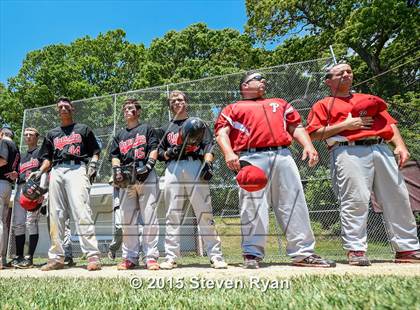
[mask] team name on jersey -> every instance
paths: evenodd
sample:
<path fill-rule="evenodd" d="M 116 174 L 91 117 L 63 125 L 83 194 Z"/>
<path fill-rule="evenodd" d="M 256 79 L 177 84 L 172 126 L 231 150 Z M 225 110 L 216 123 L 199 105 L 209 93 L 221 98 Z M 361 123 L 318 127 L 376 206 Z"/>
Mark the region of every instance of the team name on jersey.
<path fill-rule="evenodd" d="M 177 145 L 177 141 L 179 136 L 179 133 L 169 132 L 167 136 L 167 139 L 170 145 Z"/>
<path fill-rule="evenodd" d="M 26 171 L 34 168 L 38 168 L 39 164 L 39 163 L 38 159 L 34 158 L 31 158 L 31 160 L 20 165 L 19 173 L 22 173 Z"/>
<path fill-rule="evenodd" d="M 59 150 L 63 150 L 66 145 L 68 145 L 76 143 L 80 143 L 82 142 L 82 138 L 80 134 L 75 134 L 77 133 L 72 132 L 72 134 L 68 136 L 66 136 L 59 138 L 58 137 L 54 139 L 54 147 Z"/>
<path fill-rule="evenodd" d="M 121 154 L 125 155 L 126 154 L 128 153 L 130 149 L 135 148 L 139 146 L 147 143 L 147 140 L 145 136 L 137 134 L 135 138 L 132 138 L 122 141 L 119 142 L 119 147 Z"/>

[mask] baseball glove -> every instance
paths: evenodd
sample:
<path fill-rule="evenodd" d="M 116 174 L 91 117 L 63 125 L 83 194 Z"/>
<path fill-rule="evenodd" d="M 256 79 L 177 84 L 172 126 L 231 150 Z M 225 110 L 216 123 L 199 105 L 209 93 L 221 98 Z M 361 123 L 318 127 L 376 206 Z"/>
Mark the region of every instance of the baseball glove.
<path fill-rule="evenodd" d="M 96 161 L 91 161 L 89 164 L 87 172 L 88 177 L 91 184 L 93 184 L 97 175 L 98 170 L 99 166 L 98 162 Z"/>
<path fill-rule="evenodd" d="M 130 185 L 134 184 L 136 180 L 136 175 L 135 166 L 133 165 L 127 165 L 125 166 L 117 167 L 113 167 L 113 182 L 115 187 L 122 188 L 126 188 Z"/>

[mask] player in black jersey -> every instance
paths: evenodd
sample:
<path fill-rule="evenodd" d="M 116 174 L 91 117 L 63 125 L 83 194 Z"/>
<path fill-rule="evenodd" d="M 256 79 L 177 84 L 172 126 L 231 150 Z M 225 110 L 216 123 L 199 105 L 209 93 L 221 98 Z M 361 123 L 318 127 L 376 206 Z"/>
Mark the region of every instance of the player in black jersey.
<path fill-rule="evenodd" d="M 39 150 L 37 146 L 39 136 L 39 132 L 34 128 L 26 128 L 24 131 L 24 139 L 28 148 L 26 154 L 21 156 L 19 168 L 19 174 L 14 202 L 12 221 L 12 226 L 15 236 L 16 256 L 9 264 L 14 267 L 22 269 L 33 267 L 33 256 L 35 252 L 39 237 L 38 230 L 39 210 L 27 211 L 20 205 L 20 198 L 23 186 L 28 179 L 31 173 L 39 169 L 40 165 L 40 162 L 38 158 Z M 24 257 L 25 233 L 27 229 L 29 236 L 29 252 L 27 257 Z"/>
<path fill-rule="evenodd" d="M 10 128 L 2 128 L 0 131 L 0 270 L 7 265 L 6 259 L 10 214 L 11 210 L 9 207 L 10 198 L 13 184 L 17 178 L 18 174 L 17 170 L 20 158 L 20 155 L 15 143 L 12 141 L 14 134 Z"/>
<path fill-rule="evenodd" d="M 214 223 L 208 181 L 212 178 L 213 144 L 213 137 L 207 125 L 202 142 L 197 145 L 180 145 L 179 130 L 189 117 L 187 110 L 187 97 L 182 91 L 172 91 L 169 96 L 168 102 L 173 118 L 169 125 L 159 130 L 164 133 L 159 145 L 159 159 L 166 161 L 167 167 L 165 173 L 165 180 L 164 193 L 167 212 L 166 217 L 166 229 L 165 248 L 166 260 L 161 265 L 161 269 L 171 269 L 177 267 L 176 261 L 180 254 L 180 227 L 182 223 L 184 213 L 183 209 L 186 194 L 190 201 L 197 219 L 200 233 L 207 249 L 207 254 L 210 259 L 212 267 L 217 269 L 228 268 L 221 253 L 221 243 L 215 228 Z"/>
<path fill-rule="evenodd" d="M 138 263 L 139 255 L 138 219 L 140 214 L 140 219 L 143 224 L 142 246 L 145 259 L 146 268 L 150 270 L 159 270 L 159 265 L 157 261 L 159 254 L 157 246 L 158 240 L 159 226 L 157 216 L 158 184 L 158 179 L 154 169 L 157 158 L 157 152 L 158 140 L 154 129 L 149 124 L 141 124 L 139 120 L 141 111 L 140 105 L 136 99 L 127 99 L 123 105 L 123 111 L 127 127 L 119 132 L 114 138 L 110 152 L 110 156 L 112 163 L 114 184 L 120 187 L 119 195 L 123 237 L 122 254 L 123 260 L 118 266 L 119 270 L 134 269 Z"/>
<path fill-rule="evenodd" d="M 63 243 L 65 227 L 65 221 L 70 214 L 73 218 L 80 241 L 81 249 L 88 259 L 87 269 L 91 271 L 101 269 L 98 246 L 90 205 L 89 190 L 97 171 L 100 149 L 94 134 L 88 126 L 73 121 L 74 106 L 68 98 L 60 98 L 57 102 L 58 111 L 61 121 L 61 126 L 50 130 L 46 135 L 40 151 L 40 157 L 43 161 L 39 171 L 33 173 L 35 177 L 47 172 L 51 166 L 49 189 L 49 211 L 51 246 L 48 253 L 49 261 L 41 270 L 46 271 L 64 268 L 64 256 Z"/>

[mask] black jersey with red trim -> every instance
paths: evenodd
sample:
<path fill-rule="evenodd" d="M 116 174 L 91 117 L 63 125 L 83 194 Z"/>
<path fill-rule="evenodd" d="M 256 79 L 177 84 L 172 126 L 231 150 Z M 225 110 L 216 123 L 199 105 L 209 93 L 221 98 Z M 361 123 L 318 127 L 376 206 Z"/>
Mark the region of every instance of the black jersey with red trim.
<path fill-rule="evenodd" d="M 39 155 L 39 157 L 43 160 L 47 159 L 53 162 L 53 165 L 63 161 L 68 161 L 73 160 L 87 163 L 92 156 L 101 152 L 100 147 L 92 130 L 86 125 L 78 123 L 74 123 L 68 126 L 59 126 L 49 131 L 44 139 Z"/>
<path fill-rule="evenodd" d="M 167 125 L 158 129 L 160 132 L 164 132 L 163 136 L 160 141 L 159 146 L 159 160 L 165 161 L 164 152 L 169 148 L 178 145 L 180 130 L 183 124 L 188 118 L 181 120 L 173 120 Z M 206 125 L 205 135 L 204 133 L 203 141 L 197 146 L 187 146 L 184 154 L 188 156 L 196 156 L 202 158 L 207 153 L 212 153 L 214 142 L 212 133 Z"/>
<path fill-rule="evenodd" d="M 114 138 L 111 146 L 110 155 L 110 159 L 115 158 L 119 159 L 122 165 L 128 165 L 134 162 L 141 162 L 146 163 L 150 152 L 157 149 L 159 142 L 154 129 L 148 124 L 139 124 L 133 128 L 126 128 L 120 131 Z"/>
<path fill-rule="evenodd" d="M 27 151 L 27 153 L 22 156 L 20 160 L 19 171 L 19 176 L 18 183 L 20 184 L 26 182 L 31 172 L 38 170 L 41 164 L 41 160 L 40 162 L 39 157 L 40 148 L 36 146 L 36 148 Z"/>
<path fill-rule="evenodd" d="M 4 175 L 14 171 L 18 172 L 18 166 L 20 158 L 20 154 L 18 149 L 16 145 L 13 141 L 6 139 L 0 139 L 0 158 L 6 160 L 7 164 L 0 167 L 0 180 L 5 180 L 11 183 L 15 182 L 9 178 Z"/>

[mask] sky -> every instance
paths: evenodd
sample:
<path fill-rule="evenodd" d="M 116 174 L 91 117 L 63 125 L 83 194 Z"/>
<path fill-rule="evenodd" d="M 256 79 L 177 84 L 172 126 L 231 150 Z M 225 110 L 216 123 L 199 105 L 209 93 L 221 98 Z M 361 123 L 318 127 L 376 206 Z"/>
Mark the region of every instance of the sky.
<path fill-rule="evenodd" d="M 154 38 L 162 37 L 165 33 L 171 30 L 181 30 L 194 23 L 204 22 L 212 29 L 234 28 L 243 33 L 244 27 L 247 20 L 245 6 L 245 0 L 183 0 L 163 1 L 159 0 L 151 1 L 134 0 L 128 1 L 105 0 L 69 1 L 36 1 L 0 0 L 0 82 L 7 84 L 7 79 L 17 74 L 27 53 L 33 50 L 40 49 L 47 45 L 61 43 L 68 44 L 78 38 L 86 36 L 95 37 L 99 34 L 115 29 L 123 29 L 126 33 L 127 40 L 133 43 L 144 43 L 147 47 Z"/>

